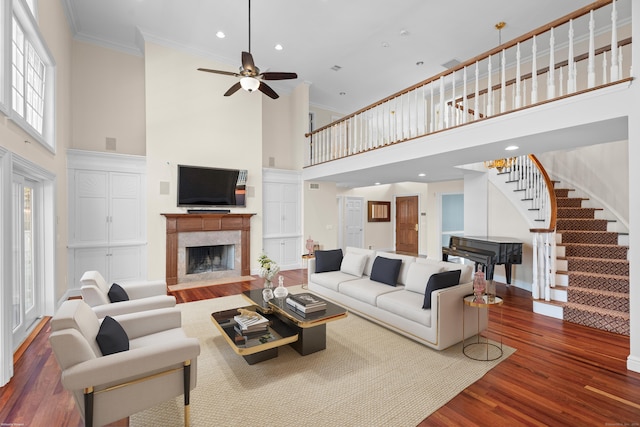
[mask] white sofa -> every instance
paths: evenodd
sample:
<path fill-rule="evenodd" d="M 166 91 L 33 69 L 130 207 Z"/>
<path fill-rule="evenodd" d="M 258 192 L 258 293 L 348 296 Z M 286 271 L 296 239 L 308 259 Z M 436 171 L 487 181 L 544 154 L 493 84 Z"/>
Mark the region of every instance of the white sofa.
<path fill-rule="evenodd" d="M 316 273 L 316 259 L 310 259 L 308 266 L 308 286 L 311 291 L 346 308 L 356 314 L 397 332 L 425 345 L 441 351 L 463 340 L 463 312 L 464 318 L 465 340 L 478 332 L 478 321 L 481 331 L 487 328 L 487 311 L 464 306 L 463 297 L 473 293 L 473 266 L 431 259 L 357 248 L 347 247 L 339 270 Z M 401 264 L 396 286 L 392 286 L 372 280 L 370 278 L 374 261 L 379 256 L 384 258 L 401 259 Z M 461 269 L 460 284 L 431 292 L 431 309 L 423 309 L 426 285 L 431 274 Z"/>

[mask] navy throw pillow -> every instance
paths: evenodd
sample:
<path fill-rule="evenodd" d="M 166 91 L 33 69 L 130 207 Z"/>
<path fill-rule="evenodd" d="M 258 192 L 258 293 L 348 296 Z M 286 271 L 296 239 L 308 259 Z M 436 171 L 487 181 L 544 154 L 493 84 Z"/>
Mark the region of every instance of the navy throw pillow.
<path fill-rule="evenodd" d="M 315 273 L 319 273 L 331 271 L 339 271 L 342 263 L 343 255 L 342 249 L 336 249 L 334 250 L 318 250 L 314 252 L 315 258 Z"/>
<path fill-rule="evenodd" d="M 120 285 L 113 283 L 108 292 L 108 297 L 111 303 L 124 301 L 128 301 L 129 299 L 128 295 L 124 289 Z"/>
<path fill-rule="evenodd" d="M 129 339 L 127 333 L 118 322 L 110 316 L 106 316 L 101 323 L 96 339 L 99 347 L 103 355 L 104 356 L 115 353 L 129 350 Z"/>
<path fill-rule="evenodd" d="M 392 286 L 396 286 L 399 273 L 402 262 L 402 259 L 394 259 L 377 256 L 374 261 L 370 277 L 371 280 L 383 283 Z"/>
<path fill-rule="evenodd" d="M 431 275 L 428 281 L 424 297 L 423 309 L 431 309 L 431 293 L 436 290 L 442 289 L 453 286 L 458 285 L 460 280 L 461 270 L 454 270 L 452 271 L 442 272 Z"/>

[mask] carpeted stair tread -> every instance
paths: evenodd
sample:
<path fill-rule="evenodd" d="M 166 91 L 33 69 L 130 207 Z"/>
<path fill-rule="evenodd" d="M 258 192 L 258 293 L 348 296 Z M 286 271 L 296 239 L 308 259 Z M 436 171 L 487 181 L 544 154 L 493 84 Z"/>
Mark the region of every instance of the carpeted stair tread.
<path fill-rule="evenodd" d="M 596 289 L 569 287 L 567 294 L 567 301 L 573 303 L 581 304 L 625 313 L 629 313 L 629 295 L 625 293 L 599 290 L 600 289 Z"/>
<path fill-rule="evenodd" d="M 566 302 L 563 308 L 563 320 L 611 332 L 624 335 L 629 335 L 630 331 L 629 320 L 629 314 L 616 311 L 569 302 Z"/>
<path fill-rule="evenodd" d="M 578 272 L 568 272 L 570 287 L 589 288 L 601 290 L 605 290 L 622 293 L 629 293 L 629 277 L 609 274 Z"/>
<path fill-rule="evenodd" d="M 561 236 L 561 240 L 562 244 L 571 243 L 580 243 L 603 244 L 618 244 L 618 233 L 604 231 L 588 231 L 572 230 L 570 231 L 557 231 Z"/>
<path fill-rule="evenodd" d="M 607 231 L 608 223 L 609 221 L 605 219 L 590 219 L 576 218 L 566 219 L 558 218 L 556 223 L 556 227 L 557 231 L 561 232 L 564 230 L 594 231 Z"/>
<path fill-rule="evenodd" d="M 572 272 L 575 271 L 579 271 L 591 273 L 595 273 L 610 274 L 622 276 L 629 276 L 629 264 L 628 260 L 595 258 L 577 257 L 567 257 L 568 267 L 568 271 Z"/>
<path fill-rule="evenodd" d="M 603 209 L 596 208 L 574 207 L 557 207 L 557 217 L 562 219 L 569 218 L 571 219 L 576 218 L 584 218 L 593 219 L 595 216 L 595 211 L 597 210 L 601 211 Z"/>
<path fill-rule="evenodd" d="M 620 259 L 627 259 L 628 246 L 605 244 L 572 243 L 571 243 L 564 244 L 558 244 L 557 246 L 561 246 L 565 248 L 565 257 L 582 257 L 597 258 Z"/>
<path fill-rule="evenodd" d="M 568 197 L 569 192 L 572 191 L 576 191 L 572 189 L 562 188 L 554 188 L 554 192 L 557 198 L 558 197 L 562 197 L 564 198 Z"/>
<path fill-rule="evenodd" d="M 556 200 L 557 206 L 558 208 L 571 207 L 576 207 L 578 208 L 582 206 L 582 202 L 589 199 L 579 198 L 561 197 L 557 197 Z"/>

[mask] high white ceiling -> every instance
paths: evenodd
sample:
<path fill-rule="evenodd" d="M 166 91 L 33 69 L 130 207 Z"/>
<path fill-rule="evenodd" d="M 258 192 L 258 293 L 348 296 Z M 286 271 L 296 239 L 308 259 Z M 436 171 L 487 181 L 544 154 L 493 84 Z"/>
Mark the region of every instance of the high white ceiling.
<path fill-rule="evenodd" d="M 443 64 L 453 60 L 464 61 L 498 45 L 499 37 L 505 42 L 591 3 L 593 0 L 394 0 L 253 0 L 251 4 L 251 51 L 260 70 L 297 72 L 298 80 L 268 83 L 276 90 L 285 93 L 302 81 L 310 82 L 310 101 L 312 105 L 346 114 L 353 112 L 444 70 Z M 148 40 L 201 54 L 228 66 L 227 71 L 236 71 L 240 63 L 240 52 L 248 49 L 248 0 L 62 0 L 75 38 L 142 56 L 141 34 Z M 507 24 L 500 34 L 493 26 L 501 20 Z M 221 40 L 215 36 L 217 31 L 223 31 L 227 37 Z M 273 48 L 279 43 L 285 48 L 280 52 Z M 235 82 L 234 77 L 228 77 L 230 86 Z M 338 72 L 331 69 L 335 66 L 341 67 Z"/>

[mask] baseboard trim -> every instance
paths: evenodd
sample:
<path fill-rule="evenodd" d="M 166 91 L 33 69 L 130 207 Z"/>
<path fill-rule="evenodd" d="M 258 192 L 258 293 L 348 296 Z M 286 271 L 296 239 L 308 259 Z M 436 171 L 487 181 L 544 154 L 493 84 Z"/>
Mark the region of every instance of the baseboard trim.
<path fill-rule="evenodd" d="M 627 359 L 627 369 L 636 372 L 640 372 L 640 357 L 632 355 L 629 355 Z"/>

